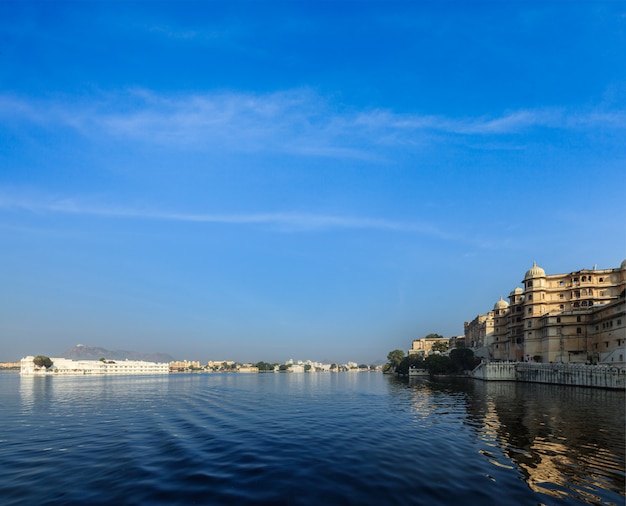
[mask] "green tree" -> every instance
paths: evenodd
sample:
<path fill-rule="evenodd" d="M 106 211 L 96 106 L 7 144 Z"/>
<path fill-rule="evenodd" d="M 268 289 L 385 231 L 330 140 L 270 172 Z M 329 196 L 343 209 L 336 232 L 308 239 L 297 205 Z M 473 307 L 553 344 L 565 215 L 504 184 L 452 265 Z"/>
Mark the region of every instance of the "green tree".
<path fill-rule="evenodd" d="M 414 367 L 422 369 L 426 368 L 424 361 L 422 357 L 418 355 L 409 355 L 404 357 L 400 363 L 396 368 L 396 373 L 404 375 L 408 374 L 410 368 Z"/>
<path fill-rule="evenodd" d="M 255 365 L 259 370 L 260 371 L 273 371 L 274 369 L 274 365 L 263 361 L 261 361 L 255 364 Z"/>
<path fill-rule="evenodd" d="M 399 349 L 395 349 L 397 350 L 390 351 L 387 356 L 387 358 L 392 366 L 397 368 L 405 357 L 404 351 L 403 351 Z"/>
<path fill-rule="evenodd" d="M 38 367 L 45 367 L 46 369 L 50 368 L 53 364 L 52 360 L 48 357 L 39 355 L 40 356 L 36 356 L 33 360 L 33 363 Z"/>
<path fill-rule="evenodd" d="M 423 338 L 434 339 L 442 339 L 443 337 L 442 335 L 435 333 L 431 333 L 426 336 Z"/>
<path fill-rule="evenodd" d="M 443 355 L 438 355 L 434 354 L 428 356 L 424 361 L 426 368 L 431 375 L 438 374 L 450 374 L 456 372 L 456 368 L 452 362 L 449 356 Z"/>
<path fill-rule="evenodd" d="M 469 370 L 473 369 L 477 365 L 480 360 L 475 357 L 473 351 L 469 348 L 456 348 L 451 351 L 449 356 L 453 364 L 458 371 Z"/>
<path fill-rule="evenodd" d="M 311 370 L 312 366 L 309 364 L 305 364 L 304 369 L 305 372 L 307 372 Z"/>

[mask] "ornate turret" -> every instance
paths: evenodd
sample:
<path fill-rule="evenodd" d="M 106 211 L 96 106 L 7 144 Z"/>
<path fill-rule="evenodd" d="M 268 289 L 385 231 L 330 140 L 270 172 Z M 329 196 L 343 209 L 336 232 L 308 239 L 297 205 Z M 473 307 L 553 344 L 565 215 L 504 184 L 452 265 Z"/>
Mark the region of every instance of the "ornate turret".
<path fill-rule="evenodd" d="M 545 272 L 542 268 L 537 266 L 536 262 L 533 262 L 533 267 L 526 272 L 524 280 L 525 279 L 529 279 L 533 278 L 544 277 L 546 276 Z"/>
<path fill-rule="evenodd" d="M 509 307 L 509 303 L 506 301 L 501 297 L 500 298 L 494 305 L 494 310 L 506 309 Z"/>

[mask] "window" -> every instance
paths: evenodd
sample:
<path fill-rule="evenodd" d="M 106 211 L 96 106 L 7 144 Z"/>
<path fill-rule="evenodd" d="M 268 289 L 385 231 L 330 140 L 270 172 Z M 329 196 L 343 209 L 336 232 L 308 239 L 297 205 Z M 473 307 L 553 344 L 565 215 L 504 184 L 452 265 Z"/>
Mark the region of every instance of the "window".
<path fill-rule="evenodd" d="M 531 288 L 533 286 L 532 281 L 527 281 L 526 286 L 527 284 L 527 288 Z"/>
<path fill-rule="evenodd" d="M 521 322 L 521 317 L 517 317 L 516 320 L 516 322 Z"/>
<path fill-rule="evenodd" d="M 586 276 L 582 276 L 581 281 L 584 282 L 586 281 Z"/>
<path fill-rule="evenodd" d="M 560 304 L 559 308 L 560 306 L 560 310 L 561 308 L 563 311 L 564 307 L 564 304 Z"/>
<path fill-rule="evenodd" d="M 576 333 L 579 334 L 583 333 L 582 332 L 582 328 L 581 327 L 577 327 L 576 329 Z"/>
<path fill-rule="evenodd" d="M 603 278 L 601 276 L 598 281 L 601 283 L 603 282 Z"/>
<path fill-rule="evenodd" d="M 574 302 L 573 306 L 576 308 L 580 307 L 580 303 L 578 302 Z"/>
<path fill-rule="evenodd" d="M 531 314 L 532 312 L 532 308 L 529 307 L 528 309 L 528 313 Z"/>
<path fill-rule="evenodd" d="M 574 292 L 574 296 L 578 298 L 580 298 L 580 292 L 581 291 L 577 290 L 575 291 Z"/>
<path fill-rule="evenodd" d="M 622 321 L 623 320 L 619 319 L 617 321 L 617 325 L 621 325 Z"/>
<path fill-rule="evenodd" d="M 557 323 L 560 323 L 561 322 L 561 318 L 559 317 L 557 317 L 556 320 Z"/>
<path fill-rule="evenodd" d="M 559 293 L 559 298 L 562 299 L 564 299 L 564 295 L 562 292 L 560 295 Z"/>
<path fill-rule="evenodd" d="M 528 296 L 528 300 L 531 301 L 532 301 L 533 296 L 531 295 L 533 294 L 529 294 Z"/>
<path fill-rule="evenodd" d="M 560 281 L 559 284 L 559 286 L 564 286 L 564 281 Z"/>
<path fill-rule="evenodd" d="M 575 321 L 580 322 L 581 322 L 581 316 L 577 316 L 577 320 Z"/>
<path fill-rule="evenodd" d="M 527 322 L 527 327 L 530 328 L 531 328 L 532 324 L 532 322 L 530 321 Z"/>

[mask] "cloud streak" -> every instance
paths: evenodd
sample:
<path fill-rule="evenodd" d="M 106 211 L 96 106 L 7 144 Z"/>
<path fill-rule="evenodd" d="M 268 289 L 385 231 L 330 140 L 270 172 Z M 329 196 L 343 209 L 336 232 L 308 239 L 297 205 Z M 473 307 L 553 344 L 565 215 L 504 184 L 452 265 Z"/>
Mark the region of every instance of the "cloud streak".
<path fill-rule="evenodd" d="M 74 199 L 45 200 L 41 199 L 18 199 L 0 194 L 0 208 L 9 211 L 25 211 L 38 214 L 45 213 L 57 213 L 75 215 L 117 218 L 199 223 L 221 225 L 263 225 L 293 232 L 302 231 L 343 229 L 391 231 L 420 233 L 445 239 L 453 239 L 452 235 L 442 231 L 430 224 L 416 221 L 407 222 L 369 217 L 360 217 L 294 212 L 277 212 L 229 214 L 187 213 L 109 206 L 86 205 Z"/>
<path fill-rule="evenodd" d="M 626 110 L 575 112 L 553 108 L 511 111 L 497 116 L 465 117 L 458 118 L 435 115 L 404 114 L 386 110 L 345 111 L 309 90 L 304 89 L 265 94 L 217 93 L 179 95 L 165 95 L 138 89 L 125 92 L 105 95 L 80 103 L 62 99 L 28 100 L 6 95 L 0 97 L 0 118 L 9 127 L 20 122 L 33 123 L 45 128 L 63 127 L 72 129 L 86 137 L 136 142 L 182 149 L 217 149 L 254 152 L 278 152 L 340 158 L 372 157 L 376 146 L 383 149 L 417 145 L 443 135 L 447 140 L 456 136 L 492 139 L 499 136 L 522 134 L 535 129 L 581 130 L 595 128 L 626 129 Z"/>

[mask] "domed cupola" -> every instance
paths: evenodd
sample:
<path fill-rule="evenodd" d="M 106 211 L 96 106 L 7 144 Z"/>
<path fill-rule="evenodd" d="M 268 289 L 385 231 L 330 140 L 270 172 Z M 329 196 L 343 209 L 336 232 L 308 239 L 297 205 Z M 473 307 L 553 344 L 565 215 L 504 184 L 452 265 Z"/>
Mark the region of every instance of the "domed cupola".
<path fill-rule="evenodd" d="M 523 289 L 519 287 L 516 287 L 515 289 L 510 292 L 510 296 L 520 295 L 523 294 Z"/>
<path fill-rule="evenodd" d="M 497 310 L 506 309 L 509 307 L 509 303 L 506 301 L 501 297 L 500 298 L 494 305 L 494 310 Z"/>
<path fill-rule="evenodd" d="M 621 264 L 620 269 L 622 270 L 626 270 L 626 259 L 621 262 Z"/>
<path fill-rule="evenodd" d="M 537 266 L 536 262 L 533 262 L 533 267 L 526 272 L 524 280 L 525 279 L 536 278 L 541 277 L 545 277 L 545 272 L 542 268 Z"/>

